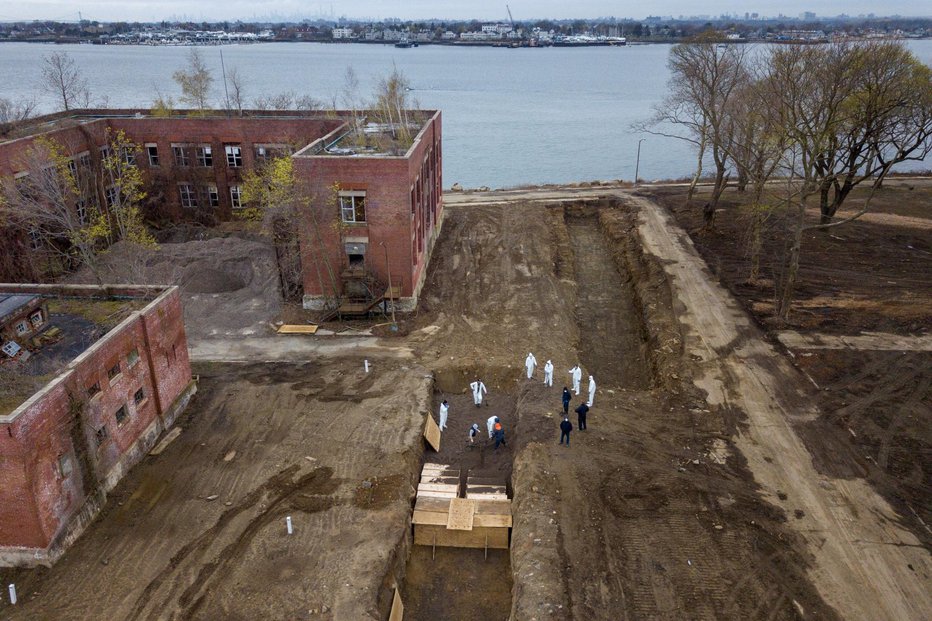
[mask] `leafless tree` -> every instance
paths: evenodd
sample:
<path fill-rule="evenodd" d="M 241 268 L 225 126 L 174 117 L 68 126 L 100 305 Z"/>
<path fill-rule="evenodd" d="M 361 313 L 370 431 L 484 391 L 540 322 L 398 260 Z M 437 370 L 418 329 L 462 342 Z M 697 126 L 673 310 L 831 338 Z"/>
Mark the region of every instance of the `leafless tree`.
<path fill-rule="evenodd" d="M 229 91 L 229 100 L 228 104 L 232 110 L 236 110 L 241 117 L 247 100 L 245 99 L 246 87 L 245 80 L 236 67 L 232 67 L 227 74 L 227 79 Z"/>
<path fill-rule="evenodd" d="M 276 94 L 264 96 L 255 99 L 253 103 L 254 107 L 259 110 L 319 110 L 323 107 L 320 101 L 309 95 L 300 95 L 293 91 L 287 91 Z"/>
<path fill-rule="evenodd" d="M 408 94 L 411 89 L 409 79 L 394 65 L 392 72 L 378 81 L 374 94 L 374 100 L 371 106 L 378 121 L 387 126 L 392 136 L 401 142 L 403 146 L 409 145 L 413 140 L 414 133 L 412 129 L 416 121 L 414 109 L 418 104 L 411 100 Z"/>
<path fill-rule="evenodd" d="M 42 78 L 42 86 L 44 90 L 58 99 L 66 111 L 78 106 L 88 106 L 90 99 L 90 93 L 87 86 L 87 82 L 73 58 L 65 52 L 55 52 L 43 57 Z"/>

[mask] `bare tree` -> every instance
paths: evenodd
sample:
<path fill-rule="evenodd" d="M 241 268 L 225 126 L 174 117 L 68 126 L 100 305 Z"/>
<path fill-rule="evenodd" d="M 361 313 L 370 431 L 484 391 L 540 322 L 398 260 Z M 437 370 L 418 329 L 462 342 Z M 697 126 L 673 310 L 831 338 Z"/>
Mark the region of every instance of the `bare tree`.
<path fill-rule="evenodd" d="M 76 63 L 70 55 L 64 52 L 55 52 L 44 57 L 42 71 L 42 86 L 44 90 L 54 96 L 59 100 L 66 111 L 78 106 L 88 106 L 90 99 L 90 94 L 87 86 L 87 82 Z"/>
<path fill-rule="evenodd" d="M 182 93 L 180 100 L 184 103 L 201 111 L 208 110 L 212 83 L 214 79 L 198 48 L 192 47 L 189 52 L 186 67 L 173 72 L 173 78 L 181 89 Z"/>
<path fill-rule="evenodd" d="M 277 94 L 264 96 L 255 99 L 253 103 L 254 107 L 259 110 L 320 110 L 322 106 L 321 102 L 315 98 L 309 95 L 300 95 L 293 91 L 286 91 Z"/>
<path fill-rule="evenodd" d="M 372 108 L 379 122 L 387 126 L 392 136 L 406 146 L 412 143 L 414 134 L 412 130 L 416 119 L 413 109 L 418 105 L 409 99 L 408 93 L 411 89 L 409 79 L 394 65 L 392 72 L 387 76 L 380 79 L 376 86 Z"/>
<path fill-rule="evenodd" d="M 228 104 L 230 108 L 236 110 L 238 115 L 242 116 L 246 101 L 246 89 L 245 80 L 236 67 L 232 67 L 227 75 L 227 79 L 229 90 L 229 100 Z"/>
<path fill-rule="evenodd" d="M 715 183 L 710 208 L 714 209 L 727 184 L 729 157 L 727 145 L 729 135 L 726 126 L 726 109 L 735 92 L 748 79 L 745 64 L 746 51 L 743 46 L 720 47 L 710 35 L 693 42 L 676 45 L 671 50 L 668 65 L 671 71 L 669 95 L 656 107 L 654 116 L 645 123 L 636 124 L 636 130 L 681 139 L 694 144 L 697 148 L 697 167 L 687 194 L 688 203 L 702 174 L 704 158 L 710 153 L 715 167 Z"/>
<path fill-rule="evenodd" d="M 7 98 L 0 98 L 0 135 L 5 135 L 32 116 L 34 114 L 37 104 L 35 98 L 23 98 L 15 100 Z"/>

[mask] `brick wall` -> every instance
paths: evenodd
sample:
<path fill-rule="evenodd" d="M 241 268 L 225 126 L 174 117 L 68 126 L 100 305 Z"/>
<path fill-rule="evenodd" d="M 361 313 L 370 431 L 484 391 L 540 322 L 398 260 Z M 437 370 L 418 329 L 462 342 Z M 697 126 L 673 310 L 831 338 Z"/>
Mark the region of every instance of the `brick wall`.
<path fill-rule="evenodd" d="M 59 376 L 11 414 L 0 416 L 0 565 L 52 561 L 68 542 L 73 540 L 97 510 L 86 512 L 87 503 L 100 501 L 134 463 L 145 455 L 161 431 L 170 426 L 193 390 L 180 298 L 175 286 L 132 315 L 75 359 Z M 39 286 L 0 287 L 4 290 L 37 293 L 66 289 L 73 295 L 102 295 L 109 290 L 128 295 L 134 288 Z M 114 414 L 124 406 L 125 416 L 120 424 Z M 120 373 L 108 378 L 108 370 L 118 365 Z M 106 437 L 97 435 L 101 428 L 107 428 Z M 138 403 L 135 395 L 141 388 L 143 392 Z M 100 392 L 87 390 L 96 383 Z M 74 523 L 80 513 L 81 524 Z"/>

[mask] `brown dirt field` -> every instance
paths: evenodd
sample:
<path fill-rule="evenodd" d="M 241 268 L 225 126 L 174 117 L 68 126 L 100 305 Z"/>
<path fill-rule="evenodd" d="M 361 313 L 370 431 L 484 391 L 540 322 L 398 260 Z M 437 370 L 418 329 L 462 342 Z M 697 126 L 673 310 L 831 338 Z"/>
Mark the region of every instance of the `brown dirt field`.
<path fill-rule="evenodd" d="M 932 187 L 899 181 L 888 183 L 875 199 L 876 220 L 855 221 L 826 231 L 805 232 L 795 306 L 788 325 L 782 327 L 831 333 L 854 334 L 863 330 L 919 335 L 932 329 L 932 280 L 927 276 L 932 270 L 932 230 L 884 222 L 882 214 L 931 219 Z M 685 207 L 685 188 L 678 188 L 653 189 L 648 193 L 673 214 L 678 224 L 689 233 L 697 249 L 717 277 L 745 306 L 762 326 L 773 326 L 774 277 L 780 273 L 783 247 L 777 232 L 781 225 L 779 219 L 772 221 L 765 239 L 760 282 L 749 284 L 750 264 L 747 239 L 747 220 L 738 208 L 745 197 L 732 190 L 725 191 L 713 232 L 702 232 L 701 206 L 708 200 L 709 190 L 702 187 L 690 207 Z M 864 200 L 860 192 L 842 207 L 851 211 Z"/>
<path fill-rule="evenodd" d="M 381 619 L 388 615 L 391 581 L 401 577 L 406 556 L 413 478 L 421 453 L 422 414 L 429 406 L 431 381 L 424 369 L 382 362 L 378 373 L 363 374 L 361 360 L 350 358 L 308 364 L 198 365 L 199 391 L 179 424 L 185 431 L 159 456 L 146 458 L 114 490 L 103 513 L 53 569 L 0 571 L 4 583 L 17 583 L 22 604 L 1 610 L 0 616 L 8 620 L 132 619 Z M 294 519 L 295 535 L 285 534 L 285 516 Z"/>

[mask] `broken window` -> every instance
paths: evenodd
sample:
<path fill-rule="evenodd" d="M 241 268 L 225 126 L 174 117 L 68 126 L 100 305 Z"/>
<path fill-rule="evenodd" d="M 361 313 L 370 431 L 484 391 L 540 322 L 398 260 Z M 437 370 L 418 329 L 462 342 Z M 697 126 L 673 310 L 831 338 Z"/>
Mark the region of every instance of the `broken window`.
<path fill-rule="evenodd" d="M 212 147 L 209 145 L 199 145 L 196 149 L 197 164 L 202 167 L 212 167 L 213 163 L 212 158 Z"/>
<path fill-rule="evenodd" d="M 152 166 L 159 166 L 159 159 L 158 148 L 156 144 L 146 144 L 145 146 L 148 157 L 149 165 Z"/>
<path fill-rule="evenodd" d="M 172 152 L 175 163 L 176 166 L 185 167 L 189 166 L 188 154 L 184 146 L 180 145 L 174 145 L 173 143 L 172 147 Z"/>
<path fill-rule="evenodd" d="M 128 416 L 127 409 L 125 405 L 123 405 L 115 412 L 114 416 L 117 423 L 118 427 L 121 427 L 123 423 L 124 423 Z"/>
<path fill-rule="evenodd" d="M 242 209 L 241 190 L 239 185 L 234 185 L 230 187 L 231 203 L 233 209 Z"/>
<path fill-rule="evenodd" d="M 78 155 L 78 163 L 79 167 L 83 170 L 89 170 L 91 166 L 91 161 L 89 152 L 84 152 Z"/>
<path fill-rule="evenodd" d="M 43 314 L 41 310 L 38 310 L 30 315 L 30 321 L 34 327 L 39 327 L 44 323 L 44 319 Z"/>
<path fill-rule="evenodd" d="M 132 349 L 127 356 L 127 362 L 128 368 L 132 368 L 139 360 L 139 356 L 138 349 Z"/>
<path fill-rule="evenodd" d="M 120 375 L 121 371 L 120 363 L 118 362 L 108 370 L 108 378 L 111 382 Z"/>
<path fill-rule="evenodd" d="M 135 166 L 136 164 L 135 149 L 127 147 L 121 149 L 121 157 L 124 163 L 128 166 Z"/>
<path fill-rule="evenodd" d="M 192 208 L 197 207 L 197 201 L 195 191 L 193 185 L 189 183 L 181 183 L 179 186 L 179 191 L 181 206 L 185 208 Z"/>
<path fill-rule="evenodd" d="M 137 406 L 145 400 L 145 394 L 143 388 L 139 388 L 134 394 L 134 402 Z"/>
<path fill-rule="evenodd" d="M 29 230 L 28 234 L 30 242 L 30 247 L 34 250 L 38 250 L 41 248 L 42 242 L 41 234 L 35 230 Z"/>
<path fill-rule="evenodd" d="M 102 445 L 109 437 L 109 433 L 106 424 L 96 430 L 95 437 L 96 435 L 96 442 L 98 447 Z"/>
<path fill-rule="evenodd" d="M 15 330 L 17 335 L 23 335 L 25 334 L 30 330 L 26 321 L 19 321 L 15 326 Z"/>
<path fill-rule="evenodd" d="M 119 191 L 115 186 L 111 186 L 106 188 L 105 193 L 105 198 L 107 207 L 111 208 L 117 205 L 119 200 Z"/>
<path fill-rule="evenodd" d="M 366 218 L 365 204 L 366 202 L 366 193 L 361 191 L 340 191 L 339 198 L 343 222 L 352 223 L 366 223 Z"/>
<path fill-rule="evenodd" d="M 87 388 L 88 396 L 93 397 L 100 393 L 101 389 L 99 381 L 94 383 Z"/>
<path fill-rule="evenodd" d="M 101 160 L 104 161 L 108 160 L 112 155 L 112 150 L 109 146 L 105 146 L 100 148 L 100 152 Z"/>
<path fill-rule="evenodd" d="M 208 202 L 210 206 L 215 208 L 220 206 L 218 187 L 212 184 L 207 187 Z"/>
<path fill-rule="evenodd" d="M 237 145 L 226 145 L 225 148 L 227 163 L 229 167 L 242 167 L 243 163 L 241 146 Z"/>
<path fill-rule="evenodd" d="M 71 176 L 73 180 L 77 180 L 77 163 L 72 159 L 68 161 L 68 169 Z"/>
<path fill-rule="evenodd" d="M 78 218 L 80 224 L 83 225 L 87 223 L 87 213 L 86 202 L 83 198 L 77 200 L 76 205 L 76 211 Z"/>

